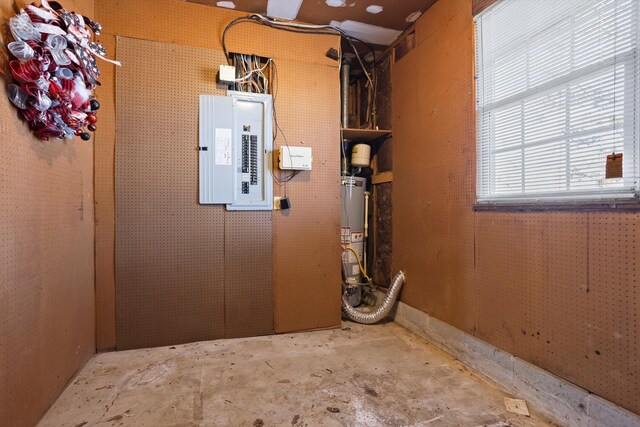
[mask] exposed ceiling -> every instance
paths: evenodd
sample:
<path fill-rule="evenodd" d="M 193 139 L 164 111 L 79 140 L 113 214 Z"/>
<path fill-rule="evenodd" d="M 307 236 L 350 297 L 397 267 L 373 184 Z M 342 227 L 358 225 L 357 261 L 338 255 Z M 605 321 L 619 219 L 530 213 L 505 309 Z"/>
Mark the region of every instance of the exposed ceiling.
<path fill-rule="evenodd" d="M 315 24 L 331 24 L 339 27 L 349 34 L 374 44 L 383 45 L 388 45 L 422 13 L 432 5 L 437 0 L 234 0 L 230 1 L 208 0 L 186 0 L 191 2 L 214 6 L 232 8 L 242 11 L 265 14 L 286 19 L 295 19 L 299 21 Z"/>

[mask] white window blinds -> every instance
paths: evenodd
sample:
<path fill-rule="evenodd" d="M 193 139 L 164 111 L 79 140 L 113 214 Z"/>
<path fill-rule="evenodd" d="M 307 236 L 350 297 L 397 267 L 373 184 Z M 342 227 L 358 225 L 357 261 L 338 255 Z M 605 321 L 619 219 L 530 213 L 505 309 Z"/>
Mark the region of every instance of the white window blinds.
<path fill-rule="evenodd" d="M 638 195 L 640 160 L 639 125 L 640 121 L 639 44 L 640 0 L 501 0 L 476 18 L 478 145 L 478 174 L 477 189 L 479 202 L 518 202 L 599 200 L 632 198 Z M 623 153 L 623 178 L 607 179 L 605 175 L 607 155 Z"/>

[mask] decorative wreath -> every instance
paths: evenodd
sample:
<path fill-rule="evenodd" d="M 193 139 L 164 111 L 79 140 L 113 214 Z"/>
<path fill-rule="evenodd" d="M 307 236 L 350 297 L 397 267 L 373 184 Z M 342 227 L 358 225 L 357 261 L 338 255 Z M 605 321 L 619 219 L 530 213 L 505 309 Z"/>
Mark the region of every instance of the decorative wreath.
<path fill-rule="evenodd" d="M 91 138 L 89 131 L 95 131 L 97 119 L 96 112 L 101 106 L 93 95 L 100 74 L 95 57 L 119 65 L 120 63 L 105 58 L 106 52 L 102 45 L 90 41 L 91 33 L 99 35 L 102 28 L 100 24 L 74 12 L 68 12 L 58 2 L 43 0 L 41 6 L 29 5 L 9 20 L 9 27 L 14 39 L 7 47 L 13 58 L 9 64 L 15 82 L 8 85 L 7 90 L 9 99 L 20 111 L 37 137 L 42 140 L 72 138 L 77 134 L 85 141 Z"/>

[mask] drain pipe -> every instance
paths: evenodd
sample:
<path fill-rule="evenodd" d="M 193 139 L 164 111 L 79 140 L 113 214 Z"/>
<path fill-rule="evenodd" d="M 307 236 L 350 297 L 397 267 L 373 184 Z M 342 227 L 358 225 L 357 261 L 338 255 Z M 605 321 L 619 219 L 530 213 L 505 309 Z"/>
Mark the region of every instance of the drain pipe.
<path fill-rule="evenodd" d="M 405 280 L 405 276 L 403 271 L 399 271 L 395 276 L 384 300 L 377 309 L 372 312 L 365 312 L 361 311 L 349 304 L 344 293 L 342 299 L 343 310 L 348 318 L 358 323 L 369 324 L 373 324 L 383 319 L 388 315 L 396 300 L 400 290 Z"/>

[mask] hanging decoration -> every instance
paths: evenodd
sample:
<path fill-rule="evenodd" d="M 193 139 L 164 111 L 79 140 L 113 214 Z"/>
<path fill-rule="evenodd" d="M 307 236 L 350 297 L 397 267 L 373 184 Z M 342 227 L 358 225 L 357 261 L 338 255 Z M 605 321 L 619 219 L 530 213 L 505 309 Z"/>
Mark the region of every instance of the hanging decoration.
<path fill-rule="evenodd" d="M 96 58 L 121 66 L 119 62 L 107 59 L 104 47 L 91 41 L 92 34 L 100 35 L 101 25 L 81 15 L 65 10 L 58 2 L 42 0 L 41 6 L 30 4 L 9 20 L 9 27 L 14 40 L 7 47 L 12 56 L 9 66 L 15 81 L 7 86 L 8 98 L 19 110 L 36 136 L 42 140 L 72 138 L 77 135 L 86 141 L 91 138 L 89 131 L 96 131 L 97 114 L 100 104 L 93 95 L 100 75 Z"/>

